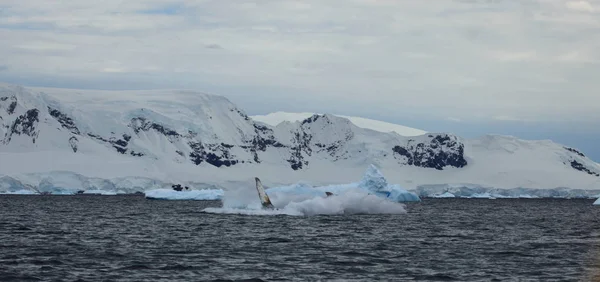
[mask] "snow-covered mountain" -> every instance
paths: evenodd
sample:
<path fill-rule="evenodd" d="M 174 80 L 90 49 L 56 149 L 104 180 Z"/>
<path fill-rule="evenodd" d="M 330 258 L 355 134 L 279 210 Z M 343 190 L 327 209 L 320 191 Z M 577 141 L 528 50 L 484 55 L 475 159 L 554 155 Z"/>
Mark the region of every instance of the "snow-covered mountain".
<path fill-rule="evenodd" d="M 381 132 L 394 132 L 403 136 L 418 136 L 428 133 L 423 130 L 400 125 L 376 120 L 359 117 L 341 115 L 333 114 L 336 116 L 348 119 L 355 125 L 361 128 L 370 129 Z M 249 116 L 254 120 L 259 121 L 270 125 L 275 126 L 283 122 L 289 122 L 302 121 L 316 114 L 319 115 L 323 115 L 317 113 L 299 112 L 301 113 L 282 112 L 280 111 L 267 114 L 268 115 L 257 115 Z"/>
<path fill-rule="evenodd" d="M 415 136 L 403 136 L 392 130 L 378 131 L 358 126 L 346 118 L 327 114 L 310 116 L 300 121 L 279 123 L 275 126 L 254 120 L 224 97 L 188 91 L 157 90 L 153 91 L 101 91 L 21 87 L 16 85 L 0 84 L 0 174 L 4 180 L 4 189 L 16 181 L 34 186 L 53 185 L 68 178 L 66 185 L 93 187 L 133 181 L 142 189 L 161 183 L 192 183 L 225 187 L 244 181 L 250 183 L 253 176 L 260 176 L 265 185 L 290 184 L 299 181 L 310 181 L 316 184 L 346 183 L 356 181 L 370 164 L 376 164 L 391 182 L 412 190 L 423 185 L 478 185 L 500 188 L 545 188 L 568 187 L 582 189 L 600 189 L 600 166 L 575 149 L 566 147 L 548 140 L 528 141 L 509 136 L 488 135 L 478 139 L 469 140 L 447 133 L 427 133 Z M 73 185 L 73 174 L 79 181 Z"/>

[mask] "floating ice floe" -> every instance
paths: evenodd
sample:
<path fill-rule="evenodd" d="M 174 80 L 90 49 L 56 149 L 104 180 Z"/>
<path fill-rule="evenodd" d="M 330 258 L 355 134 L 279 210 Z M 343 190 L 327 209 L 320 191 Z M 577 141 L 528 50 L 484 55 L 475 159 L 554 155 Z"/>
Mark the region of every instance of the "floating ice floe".
<path fill-rule="evenodd" d="M 254 215 L 281 215 L 302 216 L 325 215 L 360 214 L 401 214 L 406 213 L 405 204 L 390 201 L 382 197 L 371 194 L 363 189 L 357 188 L 350 188 L 343 190 L 337 190 L 338 194 L 328 195 L 322 194 L 317 190 L 303 186 L 303 190 L 306 194 L 297 194 L 281 192 L 272 192 L 270 197 L 275 209 L 263 209 L 254 189 L 242 189 L 233 193 L 230 191 L 226 191 L 223 201 L 223 207 L 219 208 L 206 208 L 202 211 L 208 213 L 229 214 Z"/>
<path fill-rule="evenodd" d="M 126 194 L 121 191 L 119 194 L 119 191 L 115 191 L 97 190 L 86 190 L 79 193 L 77 194 L 81 194 L 104 195 L 109 195 Z"/>
<path fill-rule="evenodd" d="M 583 190 L 585 189 L 574 189 L 563 187 L 552 188 L 544 189 L 516 187 L 518 188 L 503 188 L 487 187 L 475 184 L 433 184 L 419 186 L 413 191 L 422 198 L 464 198 L 511 199 L 538 199 L 542 198 L 579 199 L 595 199 L 599 197 L 597 189 Z"/>
<path fill-rule="evenodd" d="M 455 198 L 457 197 L 453 194 L 449 192 L 444 192 L 443 194 L 437 195 L 433 195 L 430 197 L 435 198 Z"/>
<path fill-rule="evenodd" d="M 32 195 L 39 194 L 34 191 L 22 189 L 21 190 L 11 191 L 4 191 L 0 192 L 0 194 L 15 195 Z"/>
<path fill-rule="evenodd" d="M 222 208 L 207 208 L 202 211 L 209 213 L 217 213 L 255 215 L 302 215 L 306 216 L 319 215 L 364 214 L 399 214 L 406 213 L 405 205 L 398 202 L 411 202 L 420 201 L 419 197 L 415 194 L 402 189 L 396 185 L 389 185 L 386 180 L 376 167 L 371 165 L 360 182 L 348 184 L 334 185 L 315 187 L 305 183 L 299 183 L 292 185 L 269 188 L 265 192 L 273 205 L 274 209 L 262 209 L 257 192 L 253 189 L 241 188 L 225 191 Z"/>
<path fill-rule="evenodd" d="M 600 205 L 600 198 L 599 198 L 592 204 L 595 205 Z"/>
<path fill-rule="evenodd" d="M 374 165 L 370 165 L 360 182 L 354 183 L 313 187 L 305 183 L 299 183 L 287 186 L 273 187 L 266 190 L 266 192 L 273 201 L 282 201 L 284 197 L 287 201 L 299 201 L 304 200 L 318 196 L 322 197 L 326 196 L 326 192 L 330 192 L 338 195 L 353 189 L 358 189 L 370 194 L 383 198 L 393 202 L 418 202 L 422 200 L 417 195 L 404 189 L 397 185 L 389 184 L 385 178 L 381 173 Z"/>
<path fill-rule="evenodd" d="M 221 200 L 223 196 L 223 190 L 219 189 L 208 189 L 196 190 L 178 191 L 171 189 L 153 189 L 145 192 L 145 197 L 148 199 L 173 200 Z"/>

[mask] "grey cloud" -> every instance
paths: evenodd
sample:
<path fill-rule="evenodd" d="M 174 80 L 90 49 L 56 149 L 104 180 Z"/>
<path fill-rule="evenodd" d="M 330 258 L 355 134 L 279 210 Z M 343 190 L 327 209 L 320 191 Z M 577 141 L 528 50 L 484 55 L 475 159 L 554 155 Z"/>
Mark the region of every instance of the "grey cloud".
<path fill-rule="evenodd" d="M 104 76 L 118 76 L 120 86 L 126 88 L 147 87 L 192 88 L 224 94 L 251 106 L 256 97 L 270 100 L 270 110 L 326 111 L 324 104 L 346 114 L 375 115 L 452 118 L 464 121 L 509 117 L 520 120 L 587 120 L 600 117 L 600 96 L 593 92 L 599 87 L 591 74 L 598 72 L 600 59 L 600 37 L 590 35 L 600 33 L 600 17 L 550 1 L 441 1 L 435 5 L 421 1 L 298 1 L 271 0 L 258 3 L 221 1 L 182 1 L 175 14 L 165 10 L 173 1 L 159 0 L 141 2 L 112 0 L 83 4 L 76 1 L 56 3 L 40 0 L 7 0 L 6 17 L 0 18 L 0 36 L 6 44 L 0 45 L 0 56 L 11 71 L 25 77 L 52 77 L 59 71 L 65 85 L 71 80 L 81 87 L 102 87 Z M 23 26 L 46 24 L 53 30 L 27 29 Z M 587 1 L 594 8 L 600 7 L 597 2 Z M 260 111 L 268 111 L 262 104 Z"/>

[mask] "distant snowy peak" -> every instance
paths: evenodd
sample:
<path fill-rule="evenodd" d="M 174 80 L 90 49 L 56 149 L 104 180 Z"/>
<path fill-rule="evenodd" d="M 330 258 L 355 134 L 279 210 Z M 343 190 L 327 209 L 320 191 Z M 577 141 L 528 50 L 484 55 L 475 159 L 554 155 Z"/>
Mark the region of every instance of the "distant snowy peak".
<path fill-rule="evenodd" d="M 346 118 L 355 125 L 361 128 L 369 129 L 386 133 L 391 131 L 403 136 L 416 136 L 426 134 L 426 131 L 400 125 L 377 120 L 370 119 L 359 117 L 340 115 L 333 115 L 344 118 Z M 323 115 L 321 114 L 302 112 L 298 113 L 282 112 L 275 112 L 265 115 L 255 115 L 251 116 L 252 119 L 274 126 L 286 121 L 291 122 L 302 121 L 314 115 Z"/>

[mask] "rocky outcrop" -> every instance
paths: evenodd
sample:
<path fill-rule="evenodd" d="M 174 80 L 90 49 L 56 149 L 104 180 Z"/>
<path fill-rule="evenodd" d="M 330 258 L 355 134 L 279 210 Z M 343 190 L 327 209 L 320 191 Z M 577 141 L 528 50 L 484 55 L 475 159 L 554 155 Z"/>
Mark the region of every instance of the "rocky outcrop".
<path fill-rule="evenodd" d="M 34 144 L 38 136 L 39 132 L 36 127 L 39 121 L 39 109 L 30 109 L 23 114 L 17 117 L 9 128 L 5 135 L 3 142 L 4 144 L 8 144 L 11 140 L 14 135 L 26 135 L 31 137 Z"/>
<path fill-rule="evenodd" d="M 56 109 L 52 108 L 48 106 L 47 108 L 50 115 L 56 119 L 61 125 L 64 128 L 68 130 L 72 133 L 76 135 L 77 135 L 81 134 L 79 130 L 72 119 L 65 114 Z"/>
<path fill-rule="evenodd" d="M 461 143 L 456 136 L 445 134 L 432 135 L 428 134 L 429 140 L 417 142 L 415 139 L 409 139 L 405 145 L 397 145 L 392 148 L 394 158 L 399 159 L 404 164 L 427 168 L 433 168 L 438 170 L 442 170 L 447 166 L 458 168 L 464 167 L 468 164 L 464 156 L 464 144 Z"/>
<path fill-rule="evenodd" d="M 581 171 L 597 177 L 600 177 L 600 173 L 593 171 L 585 166 L 581 163 L 575 160 L 573 160 L 570 162 L 570 166 L 575 169 L 579 171 Z"/>

